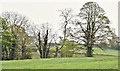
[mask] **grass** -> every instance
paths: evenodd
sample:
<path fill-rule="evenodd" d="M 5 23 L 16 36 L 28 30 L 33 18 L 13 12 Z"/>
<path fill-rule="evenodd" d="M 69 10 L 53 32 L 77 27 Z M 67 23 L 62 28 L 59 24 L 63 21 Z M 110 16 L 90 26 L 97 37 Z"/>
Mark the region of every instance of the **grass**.
<path fill-rule="evenodd" d="M 94 54 L 98 54 L 109 55 L 118 56 L 118 50 L 108 49 L 102 50 L 99 48 L 94 48 Z"/>
<path fill-rule="evenodd" d="M 118 58 L 116 57 L 80 57 L 78 58 L 56 58 L 40 59 L 36 59 L 20 60 L 14 60 L 6 61 L 2 61 L 2 68 L 5 69 L 118 69 Z"/>
<path fill-rule="evenodd" d="M 93 54 L 108 55 L 117 56 L 118 56 L 118 50 L 108 49 L 100 50 L 102 49 L 94 47 L 93 50 L 94 50 Z M 77 51 L 77 53 L 86 53 L 86 50 L 79 50 L 81 51 Z"/>
<path fill-rule="evenodd" d="M 33 58 L 35 59 L 20 60 L 16 60 L 2 61 L 2 69 L 118 69 L 118 51 L 116 50 L 108 49 L 104 50 L 104 51 L 98 48 L 94 48 L 94 52 L 93 54 L 107 55 L 105 56 L 97 56 L 95 55 L 95 57 L 85 57 L 83 56 L 82 58 L 80 54 L 79 54 L 80 56 L 76 57 L 66 58 L 55 58 L 41 59 L 37 59 L 35 58 L 39 58 L 39 56 L 38 52 L 34 52 L 34 56 Z M 76 51 L 77 53 L 84 53 L 87 51 L 83 50 L 79 50 L 81 51 Z M 110 56 L 106 56 L 108 55 L 112 55 Z M 52 49 L 54 49 L 53 47 Z"/>

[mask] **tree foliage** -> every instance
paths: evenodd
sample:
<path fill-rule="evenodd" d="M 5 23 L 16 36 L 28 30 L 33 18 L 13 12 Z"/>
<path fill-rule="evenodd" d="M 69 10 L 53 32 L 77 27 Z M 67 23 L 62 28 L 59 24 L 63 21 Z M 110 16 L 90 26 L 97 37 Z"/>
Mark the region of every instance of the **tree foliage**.
<path fill-rule="evenodd" d="M 64 48 L 61 49 L 61 57 L 72 57 L 74 53 L 74 49 L 77 47 L 76 43 L 73 42 L 75 41 L 72 41 L 66 40 Z"/>
<path fill-rule="evenodd" d="M 0 24 L 1 32 L 2 40 L 1 38 L 2 46 L 2 59 L 10 59 L 10 50 L 13 48 L 12 45 L 15 40 L 15 39 L 12 34 L 8 31 L 7 19 L 1 18 L 0 19 Z"/>

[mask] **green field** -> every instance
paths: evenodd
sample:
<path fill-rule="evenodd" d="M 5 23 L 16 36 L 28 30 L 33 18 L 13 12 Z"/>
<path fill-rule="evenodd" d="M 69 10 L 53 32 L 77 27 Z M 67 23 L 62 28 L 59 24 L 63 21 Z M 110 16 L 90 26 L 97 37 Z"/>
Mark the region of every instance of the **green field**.
<path fill-rule="evenodd" d="M 2 69 L 118 69 L 118 51 L 116 50 L 107 49 L 103 51 L 101 49 L 95 48 L 93 49 L 95 50 L 94 54 L 98 54 L 101 56 L 94 55 L 94 57 L 85 57 L 84 55 L 82 56 L 79 54 L 79 56 L 78 57 L 64 58 L 55 58 L 39 59 L 34 59 L 20 60 L 16 60 L 2 61 Z M 79 51 L 79 53 L 80 53 L 84 53 L 84 51 Z"/>
<path fill-rule="evenodd" d="M 5 69 L 118 69 L 118 58 L 116 57 L 90 57 L 92 58 L 86 57 L 80 57 L 82 58 L 78 57 L 80 58 L 56 58 L 40 59 L 36 59 L 20 60 L 16 60 L 6 61 L 2 61 L 2 68 Z"/>

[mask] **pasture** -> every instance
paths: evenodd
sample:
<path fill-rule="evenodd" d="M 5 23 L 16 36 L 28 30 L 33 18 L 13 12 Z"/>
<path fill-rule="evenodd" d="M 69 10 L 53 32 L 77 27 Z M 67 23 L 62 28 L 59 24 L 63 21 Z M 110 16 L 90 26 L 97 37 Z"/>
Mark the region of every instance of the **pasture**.
<path fill-rule="evenodd" d="M 107 49 L 103 51 L 101 49 L 95 48 L 94 49 L 96 52 L 93 53 L 95 54 L 94 57 L 88 57 L 82 56 L 82 58 L 80 54 L 79 54 L 80 56 L 78 57 L 60 58 L 55 58 L 39 59 L 32 59 L 20 60 L 16 60 L 2 61 L 2 69 L 118 69 L 118 51 L 116 50 Z M 82 52 L 83 54 L 83 51 Z"/>
<path fill-rule="evenodd" d="M 20 60 L 14 60 L 6 61 L 2 61 L 2 69 L 118 69 L 118 58 L 116 57 L 80 57 L 76 58 L 56 58 L 40 59 L 36 59 Z"/>

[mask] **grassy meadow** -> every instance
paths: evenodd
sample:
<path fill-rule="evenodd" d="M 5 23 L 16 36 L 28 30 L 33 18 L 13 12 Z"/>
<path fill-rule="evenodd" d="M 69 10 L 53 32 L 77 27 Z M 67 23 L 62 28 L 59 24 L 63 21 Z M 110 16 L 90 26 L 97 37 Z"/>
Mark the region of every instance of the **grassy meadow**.
<path fill-rule="evenodd" d="M 16 60 L 2 61 L 2 69 L 118 69 L 118 51 L 116 50 L 107 49 L 103 51 L 101 49 L 95 48 L 93 49 L 97 51 L 93 53 L 96 54 L 101 54 L 101 56 L 95 55 L 93 56 L 95 57 L 84 57 L 86 56 L 82 57 L 84 56 L 66 58 L 55 58 L 39 59 L 32 59 L 20 60 Z"/>
<path fill-rule="evenodd" d="M 2 64 L 2 68 L 5 69 L 117 69 L 118 67 L 118 61 L 117 59 L 119 58 L 115 57 L 90 57 L 92 58 L 87 57 L 83 57 L 81 58 L 57 58 L 41 59 L 33 59 L 23 60 L 19 60 L 3 61 Z"/>

